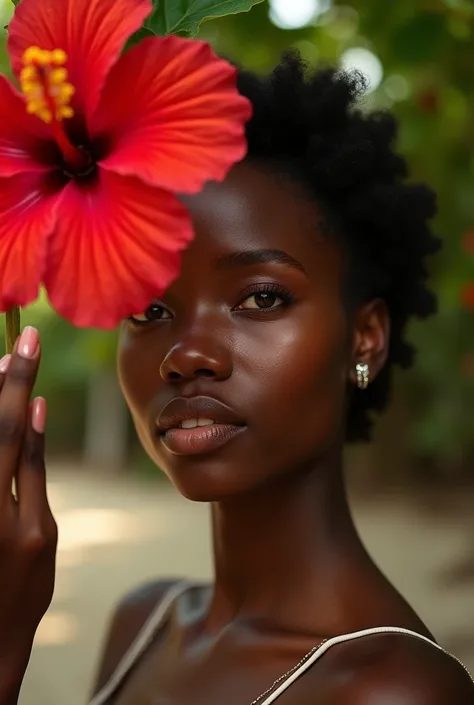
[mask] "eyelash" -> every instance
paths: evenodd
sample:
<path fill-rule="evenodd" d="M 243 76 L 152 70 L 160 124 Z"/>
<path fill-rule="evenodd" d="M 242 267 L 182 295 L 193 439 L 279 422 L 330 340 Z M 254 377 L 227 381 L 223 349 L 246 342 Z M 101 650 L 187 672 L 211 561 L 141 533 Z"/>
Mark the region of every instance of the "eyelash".
<path fill-rule="evenodd" d="M 247 311 L 251 310 L 260 313 L 271 313 L 278 309 L 288 306 L 294 302 L 294 298 L 290 291 L 285 287 L 279 284 L 271 283 L 266 283 L 262 284 L 256 284 L 251 286 L 242 293 L 242 298 L 239 304 L 240 307 L 247 299 L 256 294 L 269 293 L 277 295 L 282 301 L 282 303 L 276 306 L 270 308 L 250 309 L 236 309 L 242 311 Z"/>
<path fill-rule="evenodd" d="M 256 284 L 251 286 L 241 293 L 240 307 L 247 299 L 257 294 L 266 293 L 271 293 L 276 295 L 283 301 L 279 305 L 268 308 L 245 309 L 241 308 L 232 309 L 240 312 L 244 311 L 247 312 L 249 311 L 266 314 L 274 312 L 278 309 L 286 307 L 294 302 L 294 298 L 290 291 L 285 287 L 281 285 L 272 283 L 267 283 L 263 284 Z M 128 319 L 130 325 L 137 328 L 146 326 L 152 323 L 160 322 L 158 318 L 157 322 L 152 320 L 139 321 L 131 315 Z M 162 306 L 158 302 L 150 305 L 159 307 Z M 161 319 L 164 320 L 171 320 L 169 319 Z"/>
<path fill-rule="evenodd" d="M 130 325 L 135 328 L 142 328 L 147 326 L 151 324 L 160 322 L 160 319 L 156 320 L 150 319 L 152 320 L 146 320 L 140 321 L 134 316 L 129 316 L 127 320 Z M 166 310 L 166 307 L 162 306 L 159 302 L 154 302 L 149 306 L 144 313 L 139 315 L 145 315 L 150 308 L 155 307 L 162 308 Z M 161 320 L 171 320 L 169 318 Z"/>

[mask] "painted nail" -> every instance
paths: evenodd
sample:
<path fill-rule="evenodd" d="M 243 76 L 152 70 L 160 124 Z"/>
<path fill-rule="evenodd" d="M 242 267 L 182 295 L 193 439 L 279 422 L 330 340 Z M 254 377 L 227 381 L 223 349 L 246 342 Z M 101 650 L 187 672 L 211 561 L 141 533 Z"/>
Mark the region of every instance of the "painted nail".
<path fill-rule="evenodd" d="M 0 363 L 0 373 L 5 374 L 7 371 L 9 367 L 11 359 L 11 354 L 8 354 L 1 358 Z"/>
<path fill-rule="evenodd" d="M 26 326 L 22 333 L 19 341 L 18 350 L 18 354 L 23 357 L 27 359 L 33 358 L 37 350 L 39 341 L 39 336 L 38 331 L 34 328 L 30 326 Z"/>
<path fill-rule="evenodd" d="M 47 410 L 47 406 L 45 398 L 40 397 L 36 397 L 33 402 L 32 415 L 32 426 L 35 431 L 40 434 L 44 433 L 46 425 Z"/>

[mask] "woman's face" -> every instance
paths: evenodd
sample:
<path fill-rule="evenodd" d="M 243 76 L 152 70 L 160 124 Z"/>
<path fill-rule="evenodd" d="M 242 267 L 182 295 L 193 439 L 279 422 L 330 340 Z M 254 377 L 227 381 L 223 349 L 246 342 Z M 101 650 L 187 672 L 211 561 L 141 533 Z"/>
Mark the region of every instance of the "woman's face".
<path fill-rule="evenodd" d="M 124 322 L 118 359 L 120 381 L 141 441 L 151 458 L 165 471 L 181 493 L 193 500 L 215 501 L 255 489 L 277 477 L 315 464 L 341 437 L 344 422 L 347 387 L 352 360 L 353 336 L 342 303 L 342 259 L 335 244 L 319 235 L 317 206 L 305 199 L 298 188 L 262 168 L 245 162 L 234 169 L 224 183 L 209 185 L 202 194 L 185 199 L 195 225 L 196 239 L 184 255 L 180 277 L 162 298 L 134 322 Z"/>

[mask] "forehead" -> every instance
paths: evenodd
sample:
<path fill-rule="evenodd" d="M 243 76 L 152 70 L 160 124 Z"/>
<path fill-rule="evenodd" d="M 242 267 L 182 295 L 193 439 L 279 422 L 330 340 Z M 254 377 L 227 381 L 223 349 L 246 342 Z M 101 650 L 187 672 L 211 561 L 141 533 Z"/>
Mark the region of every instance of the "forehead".
<path fill-rule="evenodd" d="M 195 255 L 198 249 L 205 248 L 219 256 L 234 252 L 258 249 L 280 249 L 306 264 L 319 260 L 325 251 L 334 251 L 334 244 L 322 236 L 321 219 L 317 205 L 306 196 L 302 187 L 292 182 L 289 178 L 262 165 L 245 162 L 236 166 L 222 183 L 209 183 L 200 194 L 182 199 L 190 212 L 196 232 L 196 239 L 191 248 Z"/>

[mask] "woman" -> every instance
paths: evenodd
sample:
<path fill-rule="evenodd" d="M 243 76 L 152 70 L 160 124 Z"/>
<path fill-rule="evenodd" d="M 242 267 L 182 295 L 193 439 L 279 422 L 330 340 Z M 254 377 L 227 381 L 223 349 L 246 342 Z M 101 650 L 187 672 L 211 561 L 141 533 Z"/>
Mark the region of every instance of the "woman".
<path fill-rule="evenodd" d="M 213 586 L 172 581 L 149 584 L 126 598 L 115 612 L 95 687 L 94 705 L 268 705 L 274 701 L 287 705 L 465 705 L 474 702 L 474 685 L 463 665 L 436 645 L 430 632 L 369 558 L 354 528 L 344 489 L 342 458 L 344 442 L 370 439 L 373 414 L 387 406 L 392 367 L 412 365 L 413 349 L 404 338 L 410 317 L 432 314 L 436 301 L 426 287 L 425 257 L 439 248 L 427 224 L 435 213 L 435 198 L 427 187 L 405 184 L 406 163 L 392 151 L 397 125 L 388 114 L 365 115 L 355 108 L 363 84 L 359 78 L 327 70 L 307 76 L 299 56 L 291 55 L 264 81 L 241 71 L 239 90 L 253 102 L 254 116 L 248 127 L 249 155 L 222 184 L 212 184 L 196 197 L 187 198 L 197 237 L 184 256 L 181 276 L 161 301 L 152 302 L 145 313 L 124 323 L 118 362 L 121 384 L 144 449 L 187 499 L 211 503 L 215 573 Z M 45 403 L 35 399 L 30 423 L 26 423 L 29 396 L 40 356 L 37 333 L 27 328 L 12 358 L 3 362 L 0 420 L 5 507 L 3 522 L 3 614 L 0 633 L 7 635 L 1 655 L 1 705 L 15 702 L 36 627 L 51 598 L 54 568 L 55 526 L 47 505 L 42 457 Z M 11 477 L 18 478 L 18 512 L 11 500 Z M 29 426 L 21 452 L 24 423 Z"/>

